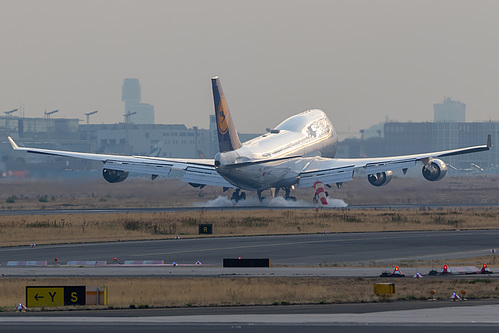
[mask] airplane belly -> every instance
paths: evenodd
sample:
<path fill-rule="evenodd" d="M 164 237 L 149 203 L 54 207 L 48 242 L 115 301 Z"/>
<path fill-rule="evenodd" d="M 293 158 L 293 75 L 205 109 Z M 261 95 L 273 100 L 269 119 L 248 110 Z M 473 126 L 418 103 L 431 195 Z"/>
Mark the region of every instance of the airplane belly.
<path fill-rule="evenodd" d="M 290 168 L 261 165 L 249 165 L 249 166 L 229 168 L 232 170 L 219 170 L 219 173 L 228 181 L 232 184 L 244 190 L 263 190 L 274 187 L 281 187 L 290 186 L 297 183 L 298 177 L 297 179 L 298 173 L 290 171 Z"/>

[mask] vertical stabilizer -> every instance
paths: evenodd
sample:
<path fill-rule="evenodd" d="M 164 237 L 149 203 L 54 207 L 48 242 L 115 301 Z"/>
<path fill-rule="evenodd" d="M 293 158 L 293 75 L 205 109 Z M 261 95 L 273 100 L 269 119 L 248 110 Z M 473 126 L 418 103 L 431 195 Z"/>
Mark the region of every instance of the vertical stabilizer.
<path fill-rule="evenodd" d="M 241 147 L 241 143 L 231 117 L 220 82 L 218 77 L 212 78 L 212 83 L 214 103 L 218 137 L 220 153 L 221 152 L 233 151 Z"/>

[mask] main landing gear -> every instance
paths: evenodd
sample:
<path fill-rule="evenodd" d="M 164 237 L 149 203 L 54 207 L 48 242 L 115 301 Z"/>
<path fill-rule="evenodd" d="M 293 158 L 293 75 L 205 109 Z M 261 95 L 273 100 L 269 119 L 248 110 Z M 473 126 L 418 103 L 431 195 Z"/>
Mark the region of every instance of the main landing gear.
<path fill-rule="evenodd" d="M 290 201 L 295 201 L 297 200 L 296 197 L 292 196 L 290 196 L 291 191 L 291 187 L 286 187 L 284 188 L 285 192 L 285 197 L 284 195 L 285 200 Z"/>
<path fill-rule="evenodd" d="M 236 202 L 239 202 L 241 200 L 246 200 L 246 193 L 241 191 L 240 189 L 236 189 L 233 193 L 230 200 L 232 200 Z"/>
<path fill-rule="evenodd" d="M 285 192 L 284 199 L 287 201 L 295 201 L 297 200 L 296 197 L 291 196 L 291 190 L 295 188 L 292 187 L 290 186 L 288 187 L 280 187 L 272 188 L 270 189 L 272 198 L 276 198 L 278 195 L 281 189 L 283 189 Z M 260 193 L 259 196 L 260 198 Z"/>

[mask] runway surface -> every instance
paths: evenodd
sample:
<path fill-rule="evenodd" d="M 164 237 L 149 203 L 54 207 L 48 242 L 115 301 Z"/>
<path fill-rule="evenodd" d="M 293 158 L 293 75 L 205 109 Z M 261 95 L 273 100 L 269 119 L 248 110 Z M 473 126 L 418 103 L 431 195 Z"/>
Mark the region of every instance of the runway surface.
<path fill-rule="evenodd" d="M 239 206 L 204 207 L 200 206 L 194 207 L 173 207 L 151 208 L 122 208 L 100 209 L 48 209 L 26 210 L 0 210 L 0 215 L 6 216 L 11 215 L 47 215 L 70 214 L 87 214 L 126 213 L 146 213 L 169 212 L 178 212 L 199 211 L 203 210 L 208 211 L 239 211 L 262 210 L 314 210 L 313 206 L 266 206 L 262 205 L 252 206 Z M 462 203 L 450 203 L 448 204 L 402 204 L 380 205 L 349 205 L 345 207 L 326 207 L 320 209 L 327 210 L 351 210 L 374 209 L 412 209 L 429 208 L 433 209 L 448 208 L 494 208 L 499 207 L 499 203 L 474 204 Z"/>
<path fill-rule="evenodd" d="M 20 331 L 57 332 L 70 330 L 76 332 L 87 332 L 91 330 L 115 332 L 130 332 L 139 330 L 153 332 L 167 331 L 184 332 L 230 332 L 234 331 L 251 332 L 332 332 L 412 332 L 428 331 L 451 332 L 476 332 L 491 329 L 495 331 L 499 328 L 499 304 L 495 301 L 484 301 L 450 302 L 407 302 L 331 305 L 247 307 L 133 310 L 39 313 L 1 313 L 2 332 Z"/>
<path fill-rule="evenodd" d="M 489 255 L 492 248 L 499 248 L 499 230 L 472 230 L 471 231 L 417 232 L 353 233 L 239 237 L 222 237 L 121 242 L 52 245 L 42 245 L 32 248 L 28 246 L 0 248 L 0 261 L 3 274 L 13 275 L 60 274 L 107 275 L 153 276 L 167 273 L 177 275 L 213 275 L 228 274 L 232 270 L 220 269 L 224 258 L 270 258 L 273 266 L 306 266 L 305 269 L 281 267 L 271 268 L 283 272 L 290 271 L 282 275 L 299 274 L 310 275 L 313 267 L 319 275 L 324 274 L 342 276 L 369 276 L 373 271 L 341 267 L 354 265 L 361 266 L 385 265 L 389 267 L 404 262 L 408 263 L 418 260 L 426 260 L 460 258 Z M 68 261 L 106 260 L 110 265 L 115 257 L 121 265 L 126 260 L 162 260 L 166 263 L 188 264 L 193 266 L 198 260 L 204 265 L 216 267 L 125 267 L 118 265 L 114 267 L 91 267 L 87 270 L 77 267 L 61 267 L 57 272 L 51 267 L 5 267 L 8 261 L 46 261 L 50 264 L 55 264 L 54 258 L 58 258 L 58 264 L 64 264 Z M 257 270 L 253 269 L 253 274 L 271 274 L 269 269 Z M 380 275 L 379 267 L 374 275 Z"/>

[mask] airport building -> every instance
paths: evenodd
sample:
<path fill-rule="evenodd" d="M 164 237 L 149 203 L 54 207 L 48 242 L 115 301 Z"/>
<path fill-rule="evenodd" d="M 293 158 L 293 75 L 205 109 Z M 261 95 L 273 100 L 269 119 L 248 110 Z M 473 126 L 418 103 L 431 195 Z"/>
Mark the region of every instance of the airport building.
<path fill-rule="evenodd" d="M 430 151 L 438 151 L 486 144 L 487 137 L 489 133 L 492 135 L 492 141 L 493 147 L 490 151 L 471 154 L 467 154 L 443 158 L 444 161 L 457 169 L 463 171 L 476 169 L 477 170 L 484 169 L 499 172 L 499 149 L 497 149 L 499 142 L 499 122 L 435 122 L 413 123 L 391 122 L 385 124 L 384 131 L 384 138 L 385 154 L 390 155 L 394 155 L 418 153 L 422 153 Z"/>
<path fill-rule="evenodd" d="M 67 158 L 14 152 L 7 140 L 8 135 L 12 137 L 21 145 L 38 148 L 110 154 L 152 156 L 170 158 L 213 158 L 218 151 L 218 141 L 215 115 L 209 115 L 209 129 L 203 129 L 196 127 L 188 128 L 182 124 L 154 124 L 154 109 L 152 105 L 141 103 L 141 88 L 138 79 L 125 79 L 122 88 L 122 99 L 125 103 L 125 122 L 113 124 L 80 124 L 80 119 L 64 118 L 50 118 L 50 113 L 46 113 L 46 118 L 29 118 L 13 116 L 12 111 L 6 112 L 6 116 L 0 117 L 0 164 L 0 175 L 8 176 L 13 173 L 24 173 L 33 176 L 59 175 L 61 171 L 88 170 L 98 170 L 103 166 L 96 162 Z M 371 131 L 361 131 L 363 135 L 361 139 L 347 139 L 341 142 L 338 147 L 337 157 L 368 157 L 402 155 L 444 150 L 486 144 L 487 134 L 491 133 L 494 147 L 490 151 L 449 157 L 442 159 L 456 171 L 499 172 L 499 122 L 464 122 L 466 104 L 446 98 L 442 104 L 434 104 L 435 122 L 409 123 L 387 121 L 373 126 Z M 252 139 L 259 134 L 239 134 L 242 142 Z"/>

